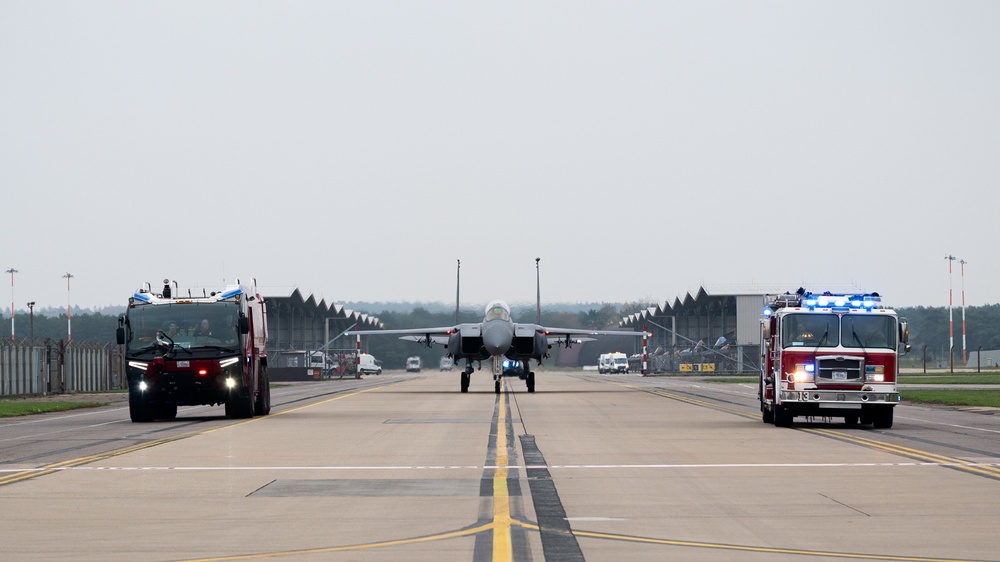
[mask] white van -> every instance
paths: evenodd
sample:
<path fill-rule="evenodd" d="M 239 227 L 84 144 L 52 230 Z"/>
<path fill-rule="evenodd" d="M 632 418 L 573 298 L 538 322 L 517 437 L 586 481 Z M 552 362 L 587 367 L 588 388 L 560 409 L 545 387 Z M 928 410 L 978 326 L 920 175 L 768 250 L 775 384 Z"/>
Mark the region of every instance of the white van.
<path fill-rule="evenodd" d="M 359 359 L 360 372 L 363 374 L 381 374 L 382 370 L 381 362 L 377 360 L 370 354 L 360 354 Z"/>
<path fill-rule="evenodd" d="M 422 362 L 420 356 L 412 356 L 407 359 L 405 368 L 407 372 L 420 372 L 422 366 Z"/>
<path fill-rule="evenodd" d="M 611 364 L 608 372 L 617 373 L 629 373 L 628 357 L 625 353 L 619 352 L 609 354 L 611 363 Z"/>
<path fill-rule="evenodd" d="M 600 374 L 605 374 L 611 371 L 612 365 L 611 354 L 599 354 L 598 365 L 598 370 Z"/>

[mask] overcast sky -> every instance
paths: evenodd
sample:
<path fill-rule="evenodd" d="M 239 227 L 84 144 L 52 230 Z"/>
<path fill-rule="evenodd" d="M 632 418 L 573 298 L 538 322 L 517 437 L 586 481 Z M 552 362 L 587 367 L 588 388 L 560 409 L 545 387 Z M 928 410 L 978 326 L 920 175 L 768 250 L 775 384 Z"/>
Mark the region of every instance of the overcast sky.
<path fill-rule="evenodd" d="M 894 306 L 947 306 L 950 281 L 958 305 L 962 280 L 958 261 L 949 279 L 947 253 L 966 260 L 966 303 L 1000 303 L 1000 194 L 1000 2 L 774 1 L 358 2 L 61 2 L 0 0 L 0 267 L 15 269 L 15 306 L 120 305 L 143 282 L 174 278 L 184 288 L 255 277 L 261 287 L 294 287 L 328 301 L 455 301 L 455 260 L 461 259 L 462 302 L 535 300 L 535 257 L 541 258 L 542 299 L 549 302 L 670 301 L 701 286 L 754 284 L 820 290 L 835 283 L 879 292 Z M 0 302 L 10 307 L 10 274 L 0 277 Z M 65 273 L 74 275 L 67 295 Z"/>

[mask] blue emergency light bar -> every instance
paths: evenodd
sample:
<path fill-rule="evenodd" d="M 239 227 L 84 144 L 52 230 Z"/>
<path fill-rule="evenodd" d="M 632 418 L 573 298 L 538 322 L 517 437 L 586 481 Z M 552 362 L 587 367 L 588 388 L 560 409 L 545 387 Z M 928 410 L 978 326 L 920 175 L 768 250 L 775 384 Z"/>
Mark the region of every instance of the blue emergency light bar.
<path fill-rule="evenodd" d="M 834 294 L 827 292 L 818 295 L 807 292 L 802 296 L 802 305 L 808 308 L 858 308 L 871 309 L 880 306 L 881 298 L 878 293 L 868 293 L 852 295 L 846 294 Z"/>

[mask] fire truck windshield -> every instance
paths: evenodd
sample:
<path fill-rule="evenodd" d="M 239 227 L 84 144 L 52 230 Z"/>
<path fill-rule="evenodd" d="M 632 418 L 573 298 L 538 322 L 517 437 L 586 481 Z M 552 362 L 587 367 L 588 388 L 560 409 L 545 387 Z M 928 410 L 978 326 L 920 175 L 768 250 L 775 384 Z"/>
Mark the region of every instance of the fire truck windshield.
<path fill-rule="evenodd" d="M 174 350 L 180 350 L 189 355 L 208 353 L 216 355 L 220 352 L 239 352 L 239 305 L 232 302 L 216 302 L 212 303 L 176 303 L 138 306 L 128 310 L 128 327 L 126 339 L 126 355 L 130 357 L 139 355 L 152 354 L 157 347 L 157 332 L 161 334 L 160 341 L 170 341 Z"/>
<path fill-rule="evenodd" d="M 783 347 L 805 347 L 824 348 L 841 346 L 851 348 L 874 349 L 895 349 L 896 319 L 888 315 L 848 314 L 840 315 L 832 313 L 801 313 L 788 315 L 782 323 L 782 337 Z"/>

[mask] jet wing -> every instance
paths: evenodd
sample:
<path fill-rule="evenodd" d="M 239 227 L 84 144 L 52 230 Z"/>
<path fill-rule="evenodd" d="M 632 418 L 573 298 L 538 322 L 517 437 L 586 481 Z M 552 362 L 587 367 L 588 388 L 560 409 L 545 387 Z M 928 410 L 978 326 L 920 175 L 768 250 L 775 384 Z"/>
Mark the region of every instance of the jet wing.
<path fill-rule="evenodd" d="M 400 337 L 399 339 L 407 341 L 412 341 L 429 346 L 432 344 L 447 345 L 450 337 L 446 335 L 425 334 L 420 335 L 405 335 Z"/>
<path fill-rule="evenodd" d="M 551 343 L 564 346 L 579 343 L 583 341 L 592 341 L 595 336 L 621 336 L 642 337 L 644 332 L 617 330 L 598 330 L 576 329 L 553 327 L 549 327 L 533 324 L 515 324 L 515 333 L 523 333 L 529 330 L 545 335 Z"/>
<path fill-rule="evenodd" d="M 345 332 L 345 335 L 398 335 L 403 340 L 416 342 L 429 346 L 433 344 L 447 345 L 451 335 L 459 333 L 465 336 L 480 336 L 481 325 L 473 323 L 465 323 L 460 325 L 422 328 L 379 330 L 357 330 Z"/>

